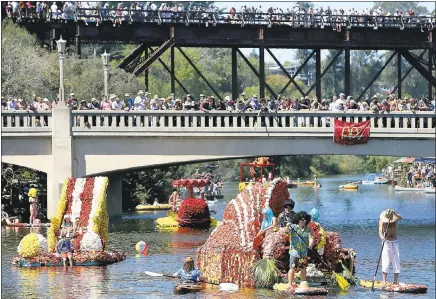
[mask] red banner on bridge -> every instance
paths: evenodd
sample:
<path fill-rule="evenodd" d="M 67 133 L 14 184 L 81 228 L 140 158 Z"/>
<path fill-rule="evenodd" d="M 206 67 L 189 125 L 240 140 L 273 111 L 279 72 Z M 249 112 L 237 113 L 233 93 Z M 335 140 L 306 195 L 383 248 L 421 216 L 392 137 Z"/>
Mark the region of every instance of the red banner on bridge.
<path fill-rule="evenodd" d="M 367 143 L 370 135 L 370 121 L 368 120 L 360 123 L 356 123 L 346 122 L 336 119 L 335 118 L 334 129 L 334 143 L 338 143 L 347 145 L 362 144 Z"/>

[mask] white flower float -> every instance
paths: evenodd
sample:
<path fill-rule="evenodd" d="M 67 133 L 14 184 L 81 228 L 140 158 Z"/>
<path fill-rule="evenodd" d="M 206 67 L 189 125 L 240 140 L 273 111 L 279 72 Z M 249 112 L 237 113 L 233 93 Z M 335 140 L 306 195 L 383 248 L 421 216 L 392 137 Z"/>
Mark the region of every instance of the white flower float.
<path fill-rule="evenodd" d="M 99 235 L 94 232 L 86 232 L 83 236 L 83 237 L 80 243 L 80 250 L 83 251 L 87 252 L 96 251 L 103 251 L 103 244 L 101 239 Z"/>

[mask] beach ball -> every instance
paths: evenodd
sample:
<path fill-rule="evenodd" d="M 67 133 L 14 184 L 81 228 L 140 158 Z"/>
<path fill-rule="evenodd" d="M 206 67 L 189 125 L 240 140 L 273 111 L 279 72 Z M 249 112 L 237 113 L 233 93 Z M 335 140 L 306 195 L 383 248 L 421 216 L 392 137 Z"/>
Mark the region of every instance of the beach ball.
<path fill-rule="evenodd" d="M 139 241 L 136 245 L 135 247 L 137 251 L 137 252 L 142 253 L 142 254 L 147 255 L 148 248 L 148 244 L 147 243 L 143 241 Z"/>

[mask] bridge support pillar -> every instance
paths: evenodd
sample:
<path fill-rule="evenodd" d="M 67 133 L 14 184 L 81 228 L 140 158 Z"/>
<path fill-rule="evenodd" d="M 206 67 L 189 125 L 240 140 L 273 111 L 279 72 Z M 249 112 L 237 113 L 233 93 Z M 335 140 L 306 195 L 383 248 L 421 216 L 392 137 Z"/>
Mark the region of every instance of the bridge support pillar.
<path fill-rule="evenodd" d="M 264 50 L 264 46 L 260 46 L 259 49 L 259 71 L 260 89 L 260 99 L 265 98 L 265 77 Z"/>
<path fill-rule="evenodd" d="M 108 217 L 112 219 L 120 218 L 122 214 L 122 175 L 118 174 L 113 174 L 108 176 L 109 180 L 108 188 L 107 193 L 107 205 Z"/>
<path fill-rule="evenodd" d="M 171 93 L 175 94 L 175 56 L 174 47 L 173 45 L 170 49 L 170 68 L 171 70 L 170 75 L 171 81 Z"/>
<path fill-rule="evenodd" d="M 63 182 L 68 178 L 73 177 L 72 156 L 73 158 L 72 138 L 71 129 L 72 117 L 70 109 L 64 105 L 61 104 L 52 110 L 52 171 L 47 173 L 47 217 L 53 217 L 56 212 L 57 203 L 61 192 Z"/>
<path fill-rule="evenodd" d="M 232 100 L 237 102 L 239 95 L 238 85 L 237 66 L 237 49 L 236 47 L 232 47 L 232 51 L 231 55 L 232 55 L 231 61 L 232 69 Z"/>

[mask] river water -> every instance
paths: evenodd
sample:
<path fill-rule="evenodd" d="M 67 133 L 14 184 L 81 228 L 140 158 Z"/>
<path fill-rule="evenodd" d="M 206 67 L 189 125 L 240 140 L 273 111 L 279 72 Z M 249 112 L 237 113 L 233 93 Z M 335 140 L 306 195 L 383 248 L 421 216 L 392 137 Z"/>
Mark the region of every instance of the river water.
<path fill-rule="evenodd" d="M 163 273 L 174 273 L 182 264 L 185 256 L 195 256 L 196 249 L 206 241 L 210 231 L 189 230 L 183 233 L 167 232 L 155 232 L 153 220 L 165 216 L 165 212 L 124 213 L 120 223 L 110 226 L 109 248 L 126 252 L 127 259 L 120 263 L 103 267 L 91 267 L 22 269 L 10 266 L 10 261 L 22 237 L 31 229 L 2 227 L 1 260 L 2 298 L 173 298 L 173 288 L 177 279 L 148 277 L 144 274 L 145 270 Z M 291 198 L 296 202 L 295 211 L 304 210 L 308 211 L 316 206 L 321 215 L 320 221 L 325 229 L 338 231 L 342 239 L 342 247 L 354 248 L 357 252 L 356 269 L 358 277 L 362 279 L 372 279 L 377 263 L 381 246 L 381 242 L 378 236 L 378 218 L 382 210 L 391 207 L 404 217 L 398 228 L 402 270 L 399 281 L 425 284 L 429 287 L 427 295 L 414 295 L 374 292 L 355 286 L 346 293 L 342 293 L 337 289 L 331 289 L 328 298 L 435 298 L 435 195 L 410 192 L 404 193 L 394 191 L 392 187 L 383 185 L 360 185 L 358 191 L 340 191 L 338 186 L 352 180 L 362 180 L 365 176 L 336 176 L 319 179 L 323 187 L 318 190 L 307 187 L 290 189 Z M 189 298 L 283 298 L 282 294 L 267 290 L 245 290 L 232 294 L 221 293 L 216 287 L 208 287 L 203 293 L 184 295 Z M 225 205 L 237 194 L 237 182 L 228 182 L 224 191 L 225 198 L 210 208 L 216 211 L 216 218 L 221 220 Z M 149 256 L 137 256 L 134 245 L 141 239 L 149 244 Z M 45 235 L 47 230 L 40 227 L 39 231 Z M 381 279 L 380 269 L 377 279 Z M 392 281 L 392 273 L 387 277 Z"/>

